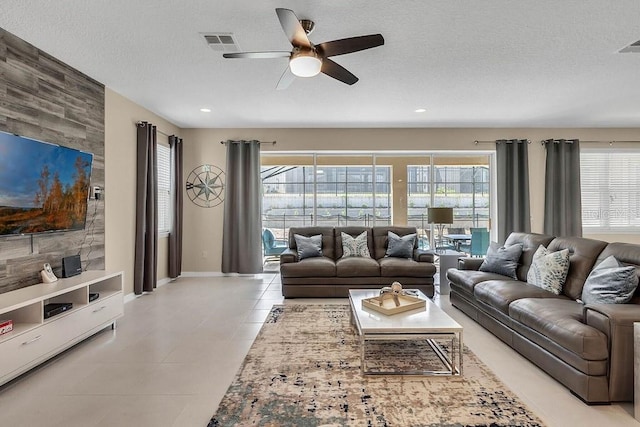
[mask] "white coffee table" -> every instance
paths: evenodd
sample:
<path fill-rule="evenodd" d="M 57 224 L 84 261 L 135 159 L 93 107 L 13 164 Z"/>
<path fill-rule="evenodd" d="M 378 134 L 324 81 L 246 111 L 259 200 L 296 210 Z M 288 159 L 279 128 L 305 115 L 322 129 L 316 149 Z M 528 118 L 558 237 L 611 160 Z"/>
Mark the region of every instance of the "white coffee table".
<path fill-rule="evenodd" d="M 349 299 L 351 307 L 351 322 L 355 327 L 360 338 L 361 356 L 361 370 L 363 374 L 408 375 L 463 375 L 463 328 L 421 292 L 417 291 L 420 298 L 426 300 L 426 308 L 413 310 L 391 315 L 386 315 L 362 307 L 362 299 L 378 296 L 380 290 L 349 290 Z M 373 371 L 367 370 L 365 352 L 367 342 L 377 340 L 394 341 L 425 340 L 447 369 L 438 371 L 415 369 L 407 371 Z M 451 340 L 451 348 L 448 355 L 441 347 L 436 340 Z"/>

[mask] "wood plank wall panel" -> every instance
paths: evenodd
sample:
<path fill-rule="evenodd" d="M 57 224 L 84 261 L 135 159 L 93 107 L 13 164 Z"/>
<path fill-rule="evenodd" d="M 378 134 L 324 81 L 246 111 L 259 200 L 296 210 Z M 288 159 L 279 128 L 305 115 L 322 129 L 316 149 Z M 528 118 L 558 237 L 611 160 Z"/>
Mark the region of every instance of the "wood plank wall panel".
<path fill-rule="evenodd" d="M 104 187 L 104 128 L 105 91 L 103 85 L 17 37 L 0 28 L 0 130 L 93 153 L 94 158 L 90 185 Z M 105 241 L 104 200 L 89 200 L 86 226 L 84 231 L 64 232 L 19 236 L 0 237 L 0 293 L 42 282 L 39 273 L 44 262 L 50 262 L 57 276 L 61 276 L 61 259 L 65 256 L 81 254 L 83 268 L 91 270 L 105 269 Z"/>

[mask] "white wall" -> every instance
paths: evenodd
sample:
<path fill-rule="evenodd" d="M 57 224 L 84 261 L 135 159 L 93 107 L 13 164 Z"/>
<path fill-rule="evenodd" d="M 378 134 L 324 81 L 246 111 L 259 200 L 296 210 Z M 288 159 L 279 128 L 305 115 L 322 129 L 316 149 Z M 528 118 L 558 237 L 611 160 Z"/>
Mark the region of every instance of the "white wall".
<path fill-rule="evenodd" d="M 146 121 L 156 125 L 159 130 L 167 134 L 180 135 L 180 129 L 164 119 L 154 114 L 107 88 L 105 92 L 105 243 L 105 264 L 107 270 L 121 270 L 125 272 L 124 294 L 133 293 L 133 276 L 135 241 L 136 177 L 136 129 L 135 124 L 139 121 Z M 168 238 L 159 238 L 158 259 L 158 279 L 168 278 Z M 164 138 L 160 133 L 157 139 Z"/>
<path fill-rule="evenodd" d="M 589 129 L 487 128 L 409 128 L 335 129 L 186 129 L 182 130 L 184 141 L 184 162 L 185 178 L 191 170 L 202 164 L 212 164 L 226 170 L 225 146 L 219 143 L 224 140 L 246 140 L 277 141 L 277 145 L 263 144 L 262 151 L 332 151 L 349 150 L 365 152 L 391 150 L 492 150 L 492 144 L 474 144 L 474 140 L 487 141 L 516 138 L 532 140 L 529 150 L 531 208 L 532 232 L 543 232 L 545 152 L 539 141 L 550 138 L 577 138 L 583 140 L 640 140 L 640 128 L 624 129 L 593 128 Z M 220 271 L 222 235 L 223 205 L 212 208 L 199 208 L 185 198 L 184 224 L 184 252 L 183 271 Z M 620 241 L 640 243 L 638 235 L 598 235 L 587 236 L 609 241 Z"/>

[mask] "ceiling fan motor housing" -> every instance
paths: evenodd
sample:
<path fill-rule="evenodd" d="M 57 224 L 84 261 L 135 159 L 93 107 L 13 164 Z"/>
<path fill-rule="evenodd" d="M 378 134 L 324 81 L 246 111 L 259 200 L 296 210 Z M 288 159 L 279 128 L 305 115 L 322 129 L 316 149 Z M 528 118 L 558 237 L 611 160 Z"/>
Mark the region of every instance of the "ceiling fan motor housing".
<path fill-rule="evenodd" d="M 308 36 L 311 32 L 312 32 L 315 27 L 315 22 L 311 20 L 305 19 L 300 19 L 299 21 L 303 29 Z"/>

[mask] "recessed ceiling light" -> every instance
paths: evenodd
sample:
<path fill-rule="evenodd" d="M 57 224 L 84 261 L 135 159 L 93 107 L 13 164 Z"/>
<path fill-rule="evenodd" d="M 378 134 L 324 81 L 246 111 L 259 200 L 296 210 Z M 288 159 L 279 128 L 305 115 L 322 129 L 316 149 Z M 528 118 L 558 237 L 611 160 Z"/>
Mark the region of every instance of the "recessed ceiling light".
<path fill-rule="evenodd" d="M 201 108 L 200 111 L 203 112 L 207 113 L 211 112 L 211 109 L 207 108 Z"/>
<path fill-rule="evenodd" d="M 414 111 L 417 113 L 422 113 L 426 112 L 426 109 L 424 108 L 419 108 Z"/>

